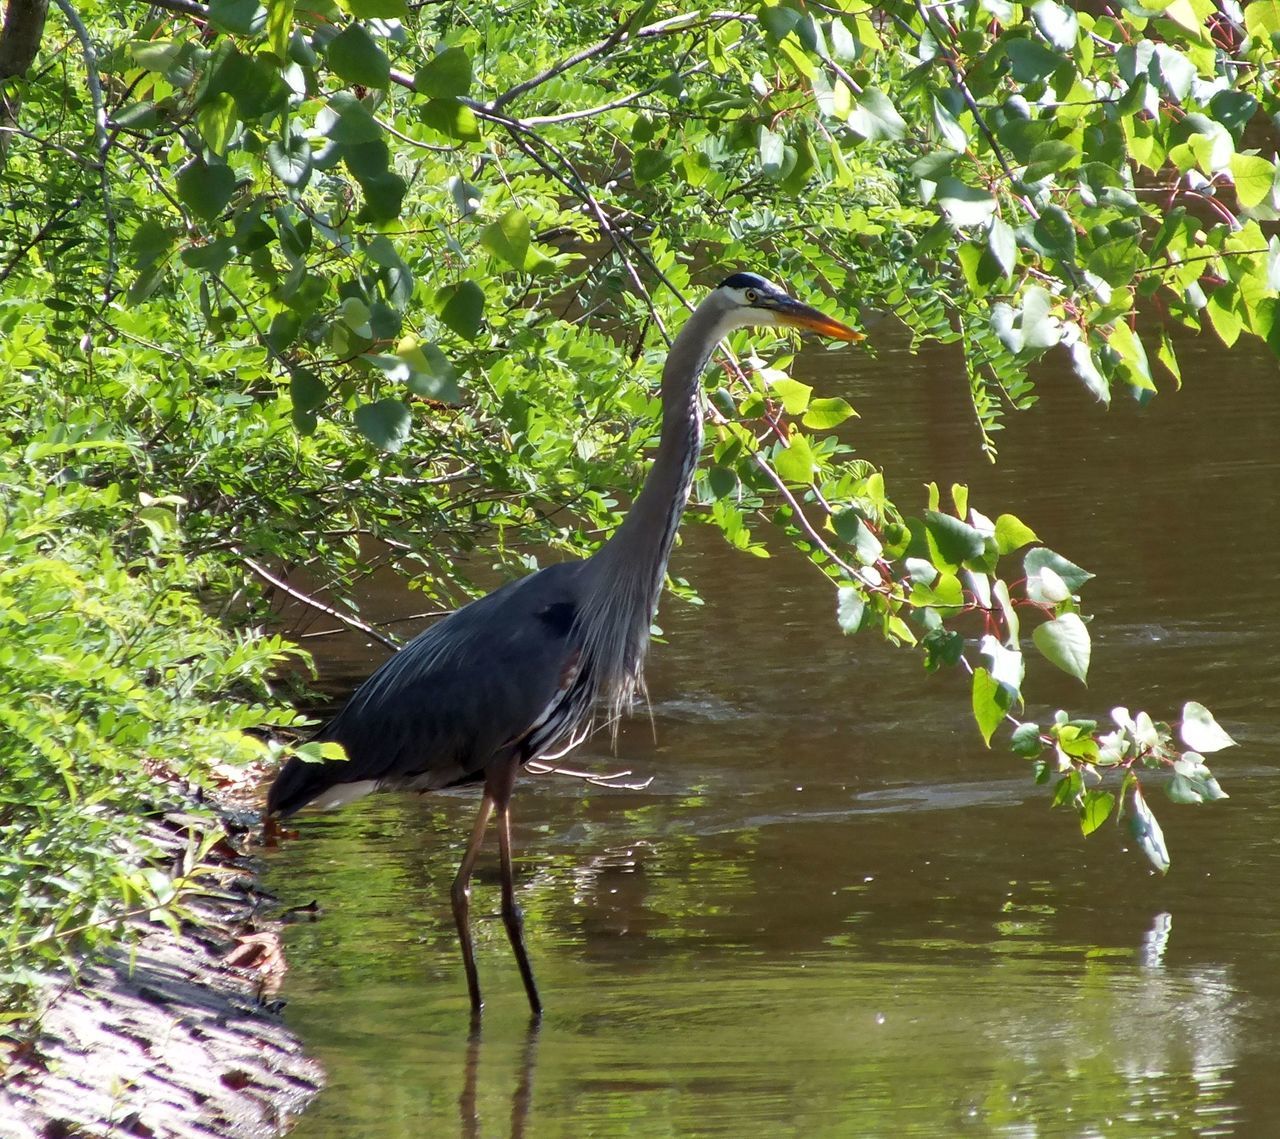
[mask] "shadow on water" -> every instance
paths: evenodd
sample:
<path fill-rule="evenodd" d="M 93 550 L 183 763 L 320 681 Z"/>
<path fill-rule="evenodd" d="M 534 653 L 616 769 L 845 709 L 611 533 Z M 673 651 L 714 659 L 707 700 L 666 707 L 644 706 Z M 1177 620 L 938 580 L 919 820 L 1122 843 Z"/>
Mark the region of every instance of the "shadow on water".
<path fill-rule="evenodd" d="M 652 715 L 626 724 L 615 752 L 589 744 L 574 765 L 633 769 L 649 786 L 611 791 L 555 775 L 526 778 L 515 800 L 517 865 L 531 951 L 549 1012 L 535 1033 L 499 920 L 478 921 L 477 949 L 487 1006 L 482 1033 L 471 1033 L 447 893 L 476 804 L 468 793 L 378 798 L 301 822 L 302 837 L 272 857 L 268 881 L 289 903 L 320 899 L 325 919 L 289 929 L 288 1016 L 329 1070 L 332 1083 L 296 1131 L 304 1139 L 368 1136 L 877 1135 L 1265 1135 L 1280 1106 L 1273 1059 L 1280 1041 L 1280 790 L 1280 593 L 1273 587 L 1280 554 L 1280 414 L 1274 361 L 1237 358 L 1228 373 L 1211 343 L 1181 350 L 1189 387 L 1141 407 L 1096 408 L 1063 373 L 1041 378 L 1042 405 L 1013 424 L 994 469 L 979 459 L 958 364 L 947 352 L 913 355 L 887 343 L 874 361 L 847 353 L 804 360 L 807 380 L 859 407 L 849 441 L 885 466 L 892 494 L 907 505 L 924 474 L 971 484 L 974 502 L 1016 511 L 1051 545 L 1099 573 L 1084 594 L 1097 619 L 1089 690 L 1043 670 L 1031 678 L 1046 706 L 1100 714 L 1119 702 L 1171 719 L 1186 698 L 1203 700 L 1244 746 L 1215 765 L 1233 799 L 1210 808 L 1160 808 L 1175 867 L 1160 880 L 1111 826 L 1084 840 L 1010 755 L 977 742 L 962 676 L 924 676 L 916 657 L 835 629 L 829 590 L 798 558 L 740 558 L 699 527 L 688 527 L 672 568 L 703 591 L 704 606 L 663 605 L 667 640 L 651 656 Z M 479 868 L 475 909 L 497 908 L 496 855 Z"/>

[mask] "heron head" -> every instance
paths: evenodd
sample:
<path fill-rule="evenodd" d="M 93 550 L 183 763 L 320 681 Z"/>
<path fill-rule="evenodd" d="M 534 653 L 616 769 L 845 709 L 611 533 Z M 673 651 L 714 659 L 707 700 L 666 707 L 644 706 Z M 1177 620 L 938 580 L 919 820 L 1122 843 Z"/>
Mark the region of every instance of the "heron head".
<path fill-rule="evenodd" d="M 741 326 L 784 326 L 808 330 L 839 340 L 856 341 L 864 338 L 862 334 L 819 311 L 793 298 L 777 285 L 754 273 L 740 271 L 722 281 L 716 290 L 728 312 L 735 316 L 735 323 Z"/>

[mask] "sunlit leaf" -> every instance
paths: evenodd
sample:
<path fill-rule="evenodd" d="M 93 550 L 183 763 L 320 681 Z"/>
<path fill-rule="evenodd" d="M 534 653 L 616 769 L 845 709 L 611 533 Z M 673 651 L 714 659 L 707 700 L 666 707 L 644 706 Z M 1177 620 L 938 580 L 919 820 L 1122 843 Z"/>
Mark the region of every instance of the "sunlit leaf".
<path fill-rule="evenodd" d="M 1275 183 L 1276 175 L 1276 167 L 1272 162 L 1258 156 L 1233 154 L 1230 159 L 1230 168 L 1240 205 L 1247 208 L 1257 206 L 1269 196 Z"/>
<path fill-rule="evenodd" d="M 1147 805 L 1140 789 L 1135 782 L 1129 795 L 1128 808 L 1128 823 L 1130 831 L 1142 851 L 1157 871 L 1163 874 L 1168 871 L 1170 864 L 1169 855 L 1162 831 L 1157 820 Z"/>
<path fill-rule="evenodd" d="M 801 423 L 806 427 L 817 430 L 823 430 L 832 428 L 857 414 L 851 405 L 842 397 L 824 397 L 811 400 L 803 416 Z"/>
<path fill-rule="evenodd" d="M 1115 795 L 1109 791 L 1098 789 L 1091 789 L 1085 792 L 1079 809 L 1082 833 L 1087 836 L 1104 823 L 1110 815 L 1115 805 Z"/>
<path fill-rule="evenodd" d="M 484 229 L 481 235 L 482 244 L 517 270 L 524 270 L 528 259 L 530 246 L 530 227 L 527 215 L 520 209 L 511 209 Z"/>
<path fill-rule="evenodd" d="M 1196 702 L 1186 702 L 1182 711 L 1182 718 L 1179 728 L 1179 736 L 1187 747 L 1198 753 L 1212 753 L 1235 745 L 1235 741 L 1218 724 L 1215 718 L 1205 706 Z"/>
<path fill-rule="evenodd" d="M 868 141 L 897 140 L 906 134 L 907 124 L 886 95 L 876 87 L 868 87 L 858 97 L 855 105 L 847 120 L 850 128 Z"/>
<path fill-rule="evenodd" d="M 969 185 L 954 177 L 947 176 L 939 180 L 937 199 L 948 221 L 954 226 L 963 227 L 984 224 L 990 220 L 996 209 L 996 199 L 989 192 Z"/>
<path fill-rule="evenodd" d="M 1091 644 L 1088 629 L 1078 614 L 1067 612 L 1033 630 L 1033 640 L 1045 658 L 1066 672 L 1082 681 L 1086 679 L 1089 665 Z"/>
<path fill-rule="evenodd" d="M 971 700 L 974 717 L 984 741 L 989 747 L 992 735 L 1002 722 L 1013 703 L 1013 694 L 984 668 L 979 667 L 974 670 L 971 687 Z"/>
<path fill-rule="evenodd" d="M 867 614 L 867 606 L 863 595 L 855 587 L 841 586 L 838 591 L 837 620 L 842 630 L 847 634 L 856 633 L 862 628 Z"/>

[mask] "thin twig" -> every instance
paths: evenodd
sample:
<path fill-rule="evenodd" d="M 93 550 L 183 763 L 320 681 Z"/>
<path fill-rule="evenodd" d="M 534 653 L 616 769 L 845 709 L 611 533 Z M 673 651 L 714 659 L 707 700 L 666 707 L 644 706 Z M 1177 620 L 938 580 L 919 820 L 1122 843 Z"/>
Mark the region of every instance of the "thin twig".
<path fill-rule="evenodd" d="M 107 261 L 103 284 L 104 303 L 112 295 L 117 263 L 117 245 L 116 218 L 111 196 L 108 168 L 110 141 L 107 131 L 107 117 L 104 97 L 99 75 L 96 52 L 88 30 L 78 13 L 68 0 L 54 0 L 74 30 L 80 42 L 86 69 L 86 77 L 94 113 L 94 130 L 97 147 L 97 167 L 101 185 L 102 205 L 107 234 Z"/>
<path fill-rule="evenodd" d="M 320 601 L 316 598 L 292 586 L 237 548 L 232 549 L 254 574 L 295 600 L 308 607 L 335 619 L 350 629 L 357 630 L 369 636 L 387 648 L 398 651 L 401 646 L 398 642 L 357 618 L 344 613 Z"/>

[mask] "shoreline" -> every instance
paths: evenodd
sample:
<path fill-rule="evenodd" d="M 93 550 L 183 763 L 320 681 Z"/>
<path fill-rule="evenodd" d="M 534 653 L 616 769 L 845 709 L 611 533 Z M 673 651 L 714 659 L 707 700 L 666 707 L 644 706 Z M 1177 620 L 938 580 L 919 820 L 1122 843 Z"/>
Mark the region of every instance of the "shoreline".
<path fill-rule="evenodd" d="M 204 892 L 186 896 L 179 932 L 142 917 L 131 920 L 137 934 L 78 971 L 78 975 L 49 982 L 41 995 L 41 1012 L 29 1037 L 6 1053 L 0 1045 L 0 1134 L 5 1139 L 57 1139 L 62 1136 L 120 1136 L 239 1139 L 266 1139 L 286 1132 L 324 1084 L 323 1071 L 285 1024 L 273 995 L 284 970 L 279 941 L 280 918 L 263 916 L 275 905 L 257 882 L 257 860 L 247 849 L 258 820 L 257 812 L 233 802 L 214 802 L 222 835 L 205 858 Z M 154 838 L 180 865 L 193 826 L 208 832 L 209 818 L 169 810 L 155 825 Z"/>

